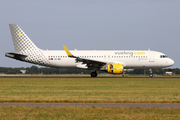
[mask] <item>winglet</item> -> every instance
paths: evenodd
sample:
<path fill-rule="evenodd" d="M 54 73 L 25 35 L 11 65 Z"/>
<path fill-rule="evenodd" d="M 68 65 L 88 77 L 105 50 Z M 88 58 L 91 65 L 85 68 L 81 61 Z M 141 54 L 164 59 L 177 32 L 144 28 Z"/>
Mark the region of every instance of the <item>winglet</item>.
<path fill-rule="evenodd" d="M 63 47 L 69 57 L 72 57 L 73 56 L 65 46 L 64 44 Z"/>

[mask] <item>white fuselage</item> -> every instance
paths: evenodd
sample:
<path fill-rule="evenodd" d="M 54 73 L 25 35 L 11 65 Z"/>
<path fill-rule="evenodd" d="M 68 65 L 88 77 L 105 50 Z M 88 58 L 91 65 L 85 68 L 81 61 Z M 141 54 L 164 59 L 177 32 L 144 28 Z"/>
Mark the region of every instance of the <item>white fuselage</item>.
<path fill-rule="evenodd" d="M 105 51 L 95 50 L 88 51 L 84 50 L 73 50 L 75 51 L 70 51 L 73 55 L 81 58 L 90 59 L 100 61 L 104 61 L 108 64 L 123 64 L 124 68 L 127 69 L 149 68 L 162 68 L 172 66 L 174 63 L 175 62 L 171 59 L 166 57 L 164 53 L 153 51 L 141 51 L 143 50 L 135 51 L 129 51 L 125 50 L 121 51 L 115 50 L 108 51 L 104 50 Z M 76 62 L 76 60 L 77 59 L 68 57 L 65 51 L 61 50 L 60 51 L 46 50 L 47 51 L 43 51 L 43 53 L 48 61 L 50 66 L 55 67 L 62 68 L 83 68 L 82 62 Z"/>

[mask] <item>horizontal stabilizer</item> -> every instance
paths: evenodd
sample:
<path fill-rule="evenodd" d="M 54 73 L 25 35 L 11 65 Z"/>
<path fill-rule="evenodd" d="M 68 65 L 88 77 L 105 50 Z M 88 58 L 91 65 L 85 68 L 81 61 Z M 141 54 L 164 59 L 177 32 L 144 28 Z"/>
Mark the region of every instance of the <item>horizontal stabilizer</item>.
<path fill-rule="evenodd" d="M 27 57 L 27 55 L 20 54 L 18 53 L 12 52 L 10 53 L 6 53 L 5 56 L 8 57 L 19 60 L 24 61 L 25 57 Z"/>

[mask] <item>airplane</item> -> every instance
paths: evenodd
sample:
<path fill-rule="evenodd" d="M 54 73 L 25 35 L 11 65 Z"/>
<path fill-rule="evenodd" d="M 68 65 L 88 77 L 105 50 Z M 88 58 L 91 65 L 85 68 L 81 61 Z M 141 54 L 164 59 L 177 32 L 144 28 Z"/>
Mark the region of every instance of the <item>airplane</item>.
<path fill-rule="evenodd" d="M 155 68 L 160 68 L 169 67 L 173 65 L 174 61 L 166 56 L 166 55 L 160 52 L 148 50 L 75 50 L 77 49 L 69 51 L 63 44 L 63 46 L 64 50 L 43 50 L 37 47 L 25 33 L 17 24 L 9 24 L 10 29 L 15 49 L 15 52 L 11 52 L 5 53 L 5 56 L 8 57 L 18 60 L 26 62 L 40 65 L 45 66 L 57 68 L 80 69 L 92 70 L 91 77 L 97 77 L 97 71 L 106 71 L 107 73 L 114 74 L 124 74 L 124 69 L 149 69 L 149 76 L 153 78 L 153 74 L 152 69 Z"/>

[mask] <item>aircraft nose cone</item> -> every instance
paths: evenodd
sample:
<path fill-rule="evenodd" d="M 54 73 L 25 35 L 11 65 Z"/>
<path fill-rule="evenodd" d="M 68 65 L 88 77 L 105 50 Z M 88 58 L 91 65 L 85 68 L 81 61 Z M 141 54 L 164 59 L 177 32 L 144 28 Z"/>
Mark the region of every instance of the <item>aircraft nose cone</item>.
<path fill-rule="evenodd" d="M 169 62 L 169 63 L 171 66 L 174 65 L 174 62 L 171 58 Z"/>
<path fill-rule="evenodd" d="M 174 65 L 174 61 L 172 59 L 172 65 Z"/>

